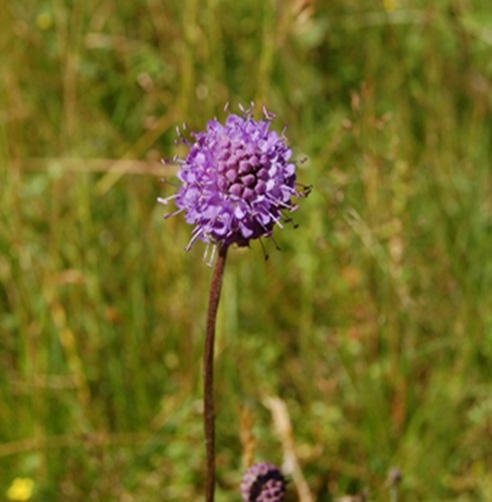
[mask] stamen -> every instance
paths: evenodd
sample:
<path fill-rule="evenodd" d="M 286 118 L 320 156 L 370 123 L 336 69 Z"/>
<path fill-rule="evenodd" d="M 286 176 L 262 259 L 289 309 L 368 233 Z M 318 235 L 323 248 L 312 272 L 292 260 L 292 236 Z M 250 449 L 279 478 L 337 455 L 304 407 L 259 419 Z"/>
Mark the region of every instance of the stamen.
<path fill-rule="evenodd" d="M 266 120 L 271 121 L 275 118 L 276 115 L 272 112 L 270 112 L 266 109 L 265 105 L 262 105 L 262 111 Z"/>
<path fill-rule="evenodd" d="M 277 251 L 282 251 L 282 250 L 278 244 L 275 240 L 273 236 L 271 236 L 271 240 L 272 240 L 275 246 Z"/>
<path fill-rule="evenodd" d="M 180 187 L 181 186 L 175 183 L 171 182 L 165 178 L 160 179 L 161 183 L 164 183 L 174 187 L 175 188 L 179 189 Z"/>
<path fill-rule="evenodd" d="M 254 108 L 254 103 L 252 100 L 250 103 L 250 108 L 246 109 L 244 108 L 242 104 L 239 104 L 238 106 L 242 113 L 245 118 L 251 118 L 252 112 L 252 111 Z"/>
<path fill-rule="evenodd" d="M 265 262 L 268 261 L 269 257 L 269 256 L 266 252 L 266 250 L 264 246 L 263 241 L 260 236 L 260 239 L 259 239 L 262 250 L 262 251 L 264 255 Z"/>
<path fill-rule="evenodd" d="M 279 227 L 279 228 L 284 229 L 284 227 L 280 222 L 280 218 L 276 220 L 274 220 L 275 222 Z M 273 218 L 273 215 L 272 216 Z"/>
<path fill-rule="evenodd" d="M 291 218 L 285 218 L 283 221 L 285 224 L 292 223 L 294 229 L 296 229 L 300 226 L 297 224 L 293 222 L 295 221 Z"/>
<path fill-rule="evenodd" d="M 251 215 L 255 220 L 265 231 L 266 232 L 270 231 L 269 230 L 265 224 L 257 218 L 257 217 L 259 213 L 251 213 Z"/>
<path fill-rule="evenodd" d="M 283 206 L 284 209 L 290 209 L 292 206 L 286 203 L 285 203 L 279 199 L 280 200 L 275 199 L 269 194 L 268 194 L 264 197 L 274 206 Z"/>
<path fill-rule="evenodd" d="M 208 261 L 207 260 L 207 257 L 210 244 L 210 242 L 209 240 L 206 244 L 205 250 L 204 253 L 202 260 L 204 262 Z"/>
<path fill-rule="evenodd" d="M 303 197 L 307 197 L 311 192 L 313 188 L 313 185 L 306 185 L 296 182 L 295 184 L 296 186 L 301 188 L 302 190 L 302 192 L 296 192 L 298 196 Z"/>
<path fill-rule="evenodd" d="M 157 202 L 164 205 L 168 205 L 168 202 L 176 198 L 178 194 L 175 194 L 165 198 L 158 197 L 157 200 Z"/>
<path fill-rule="evenodd" d="M 276 217 L 267 209 L 266 211 L 269 216 L 270 214 L 270 216 L 274 222 L 275 223 L 279 226 L 279 228 L 283 229 L 284 227 L 280 222 L 281 217 Z"/>
<path fill-rule="evenodd" d="M 186 209 L 182 208 L 174 212 L 166 214 L 164 217 L 166 220 L 171 217 L 176 215 L 179 214 L 185 210 Z"/>
<path fill-rule="evenodd" d="M 217 247 L 217 243 L 214 243 L 212 250 L 211 256 L 209 262 L 208 261 L 207 266 L 212 267 L 213 262 L 215 257 Z"/>
<path fill-rule="evenodd" d="M 199 229 L 199 231 L 195 233 L 195 234 L 192 238 L 188 244 L 185 248 L 185 251 L 189 251 L 191 248 L 204 232 L 203 229 Z"/>

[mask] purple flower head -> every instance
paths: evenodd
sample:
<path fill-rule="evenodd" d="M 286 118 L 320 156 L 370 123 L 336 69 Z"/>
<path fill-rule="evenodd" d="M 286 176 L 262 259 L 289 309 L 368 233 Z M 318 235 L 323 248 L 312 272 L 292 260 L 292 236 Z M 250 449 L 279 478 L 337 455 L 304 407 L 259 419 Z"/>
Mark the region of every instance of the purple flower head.
<path fill-rule="evenodd" d="M 286 480 L 278 468 L 272 464 L 264 462 L 255 464 L 247 470 L 243 476 L 240 486 L 240 490 L 242 498 L 245 502 L 281 502 L 284 498 L 286 487 Z"/>
<path fill-rule="evenodd" d="M 181 164 L 177 176 L 180 183 L 177 193 L 166 199 L 158 199 L 159 203 L 167 204 L 169 200 L 174 198 L 178 210 L 165 217 L 185 211 L 186 222 L 195 226 L 192 232 L 192 239 L 185 250 L 189 250 L 198 239 L 216 244 L 247 246 L 250 240 L 271 235 L 276 224 L 283 229 L 281 221 L 283 211 L 293 211 L 297 208 L 290 199 L 306 194 L 296 191 L 295 163 L 291 161 L 292 151 L 285 143 L 285 138 L 269 128 L 274 115 L 263 109 L 263 119 L 258 121 L 252 120 L 252 111 L 242 109 L 242 116 L 230 113 L 224 125 L 215 119 L 208 121 L 206 132 L 192 133 L 193 143 L 180 136 L 189 149 L 186 159 L 174 159 Z"/>

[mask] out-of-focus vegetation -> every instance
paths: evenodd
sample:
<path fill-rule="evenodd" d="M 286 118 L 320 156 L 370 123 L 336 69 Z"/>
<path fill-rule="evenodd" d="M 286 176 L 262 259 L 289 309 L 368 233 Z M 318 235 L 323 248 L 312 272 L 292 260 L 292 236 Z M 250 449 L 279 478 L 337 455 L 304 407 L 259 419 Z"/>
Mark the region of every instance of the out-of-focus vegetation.
<path fill-rule="evenodd" d="M 278 395 L 288 407 L 297 457 L 314 500 L 322 502 L 369 487 L 372 502 L 391 498 L 384 478 L 394 465 L 404 473 L 397 500 L 492 501 L 492 6 L 489 0 L 406 1 L 226 0 L 142 0 L 133 2 L 37 0 L 5 3 L 0 18 L 0 494 L 15 499 L 13 483 L 34 481 L 26 496 L 35 501 L 201 501 L 204 457 L 201 406 L 201 355 L 210 269 L 203 264 L 201 244 L 184 253 L 191 231 L 180 216 L 163 222 L 165 211 L 155 200 L 174 191 L 157 177 L 174 173 L 158 161 L 174 155 L 175 127 L 183 122 L 198 130 L 215 114 L 224 119 L 223 104 L 264 104 L 277 114 L 277 130 L 287 121 L 289 138 L 298 158 L 309 158 L 299 169 L 299 180 L 315 188 L 294 217 L 299 226 L 274 233 L 282 252 L 266 241 L 267 262 L 259 245 L 229 252 L 219 323 L 216 368 L 219 502 L 240 500 L 238 486 L 242 470 L 240 433 L 254 432 L 256 459 L 282 464 L 284 451 L 264 398 Z M 288 501 L 299 500 L 292 482 Z"/>

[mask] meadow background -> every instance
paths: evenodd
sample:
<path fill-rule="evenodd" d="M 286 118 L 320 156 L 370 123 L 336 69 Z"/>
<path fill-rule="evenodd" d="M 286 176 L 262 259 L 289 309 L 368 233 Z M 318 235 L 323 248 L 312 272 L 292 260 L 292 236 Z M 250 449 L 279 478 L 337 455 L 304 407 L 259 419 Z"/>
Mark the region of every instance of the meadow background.
<path fill-rule="evenodd" d="M 311 495 L 298 495 L 299 482 L 291 483 L 287 500 L 326 502 L 370 488 L 369 501 L 390 501 L 387 471 L 397 466 L 403 474 L 398 501 L 492 501 L 492 6 L 489 0 L 370 0 L 202 0 L 70 0 L 5 1 L 0 20 L 0 500 L 67 501 L 202 501 L 204 455 L 201 404 L 201 359 L 210 269 L 202 262 L 203 244 L 185 253 L 191 230 L 181 216 L 162 221 L 167 210 L 155 202 L 175 190 L 159 180 L 175 174 L 159 160 L 174 155 L 175 127 L 185 122 L 198 131 L 215 115 L 224 119 L 223 105 L 263 104 L 276 113 L 275 128 L 289 124 L 288 135 L 297 158 L 308 157 L 298 170 L 299 181 L 315 187 L 294 217 L 299 227 L 274 232 L 280 251 L 266 240 L 267 262 L 259 245 L 230 251 L 219 318 L 216 367 L 218 470 L 218 502 L 238 501 L 243 455 L 256 439 L 254 458 L 282 464 L 285 454 L 295 453 Z M 279 434 L 268 396 L 289 415 L 293 430 Z"/>

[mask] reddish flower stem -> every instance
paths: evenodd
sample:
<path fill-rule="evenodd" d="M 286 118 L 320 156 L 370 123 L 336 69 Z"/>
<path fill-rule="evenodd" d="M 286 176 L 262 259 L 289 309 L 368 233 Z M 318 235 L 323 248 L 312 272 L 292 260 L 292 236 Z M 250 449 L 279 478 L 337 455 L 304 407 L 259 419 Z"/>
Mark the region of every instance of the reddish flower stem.
<path fill-rule="evenodd" d="M 205 498 L 206 502 L 214 502 L 215 480 L 215 419 L 213 389 L 214 349 L 214 345 L 216 317 L 219 302 L 223 276 L 228 247 L 229 246 L 219 245 L 220 247 L 211 282 L 207 317 L 205 347 L 204 352 L 204 423 L 206 454 L 206 485 Z"/>

